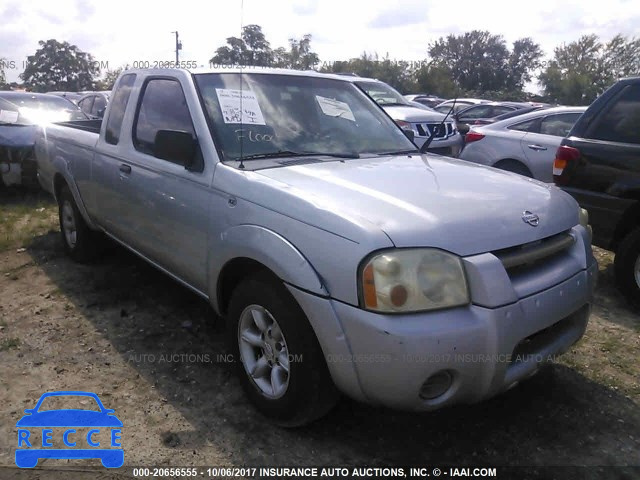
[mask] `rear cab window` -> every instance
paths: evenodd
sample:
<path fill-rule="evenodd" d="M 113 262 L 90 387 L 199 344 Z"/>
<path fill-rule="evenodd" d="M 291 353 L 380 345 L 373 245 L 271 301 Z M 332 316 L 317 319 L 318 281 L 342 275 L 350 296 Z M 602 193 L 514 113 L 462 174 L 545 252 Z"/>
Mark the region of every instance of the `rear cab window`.
<path fill-rule="evenodd" d="M 106 143 L 117 145 L 119 141 L 121 129 L 126 109 L 136 77 L 136 74 L 127 74 L 122 77 L 119 82 L 112 100 L 106 125 L 105 138 Z"/>

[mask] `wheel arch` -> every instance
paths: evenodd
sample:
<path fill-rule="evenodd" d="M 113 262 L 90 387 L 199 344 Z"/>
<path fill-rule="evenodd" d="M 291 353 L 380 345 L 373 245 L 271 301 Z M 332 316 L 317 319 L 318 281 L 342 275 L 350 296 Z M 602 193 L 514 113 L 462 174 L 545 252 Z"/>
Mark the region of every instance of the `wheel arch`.
<path fill-rule="evenodd" d="M 640 200 L 636 199 L 636 202 L 627 208 L 623 214 L 614 231 L 614 234 L 611 243 L 611 250 L 616 251 L 623 239 L 630 233 L 638 227 L 640 227 Z"/>
<path fill-rule="evenodd" d="M 282 236 L 266 228 L 255 225 L 239 225 L 231 228 L 222 234 L 220 243 L 212 247 L 210 258 L 210 277 L 209 297 L 214 310 L 221 315 L 226 314 L 229 300 L 233 289 L 247 276 L 259 271 L 266 271 L 281 281 L 320 296 L 328 296 L 328 292 L 318 273 L 300 251 Z"/>
<path fill-rule="evenodd" d="M 58 171 L 54 174 L 53 183 L 53 196 L 59 204 L 60 193 L 63 187 L 68 187 L 79 210 L 88 227 L 93 230 L 97 230 L 96 226 L 92 221 L 88 214 L 86 208 L 75 183 L 72 179 L 67 177 Z"/>
<path fill-rule="evenodd" d="M 533 178 L 533 174 L 531 170 L 526 163 L 519 159 L 511 158 L 505 158 L 497 161 L 492 165 L 493 167 L 508 171 L 512 171 L 503 166 L 510 165 L 515 165 L 521 167 L 526 170 L 531 178 Z M 514 172 L 517 173 L 519 172 Z"/>

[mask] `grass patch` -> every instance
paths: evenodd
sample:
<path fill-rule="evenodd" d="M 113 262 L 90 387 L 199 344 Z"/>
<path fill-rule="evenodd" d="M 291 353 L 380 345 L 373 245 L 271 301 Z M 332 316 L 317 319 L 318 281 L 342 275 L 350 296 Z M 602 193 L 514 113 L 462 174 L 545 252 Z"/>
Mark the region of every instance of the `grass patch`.
<path fill-rule="evenodd" d="M 20 340 L 17 338 L 9 338 L 2 340 L 0 343 L 0 351 L 5 351 L 13 349 L 18 348 L 20 344 Z"/>
<path fill-rule="evenodd" d="M 33 237 L 47 233 L 50 229 L 56 229 L 58 224 L 57 211 L 57 206 L 52 198 L 41 193 L 26 193 L 18 197 L 4 195 L 0 196 L 0 252 L 25 246 Z"/>

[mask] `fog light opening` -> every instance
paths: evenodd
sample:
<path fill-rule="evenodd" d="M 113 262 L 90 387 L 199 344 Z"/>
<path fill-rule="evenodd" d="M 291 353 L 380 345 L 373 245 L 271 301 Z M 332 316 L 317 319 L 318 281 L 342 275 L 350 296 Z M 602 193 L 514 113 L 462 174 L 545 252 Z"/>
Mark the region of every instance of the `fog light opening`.
<path fill-rule="evenodd" d="M 423 384 L 419 394 L 420 398 L 427 400 L 431 400 L 441 396 L 448 391 L 452 384 L 453 378 L 450 372 L 446 371 L 440 371 L 428 378 Z"/>

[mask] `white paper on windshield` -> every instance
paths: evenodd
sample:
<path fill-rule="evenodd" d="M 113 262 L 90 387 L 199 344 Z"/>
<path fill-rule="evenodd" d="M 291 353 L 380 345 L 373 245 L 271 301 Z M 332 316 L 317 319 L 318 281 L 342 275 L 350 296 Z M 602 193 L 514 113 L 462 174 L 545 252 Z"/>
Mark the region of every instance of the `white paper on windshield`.
<path fill-rule="evenodd" d="M 17 111 L 5 110 L 0 110 L 0 122 L 5 123 L 16 123 L 18 120 L 19 113 Z"/>
<path fill-rule="evenodd" d="M 264 118 L 256 96 L 254 92 L 250 90 L 220 89 L 216 87 L 216 92 L 222 113 L 224 122 L 230 124 L 240 123 L 244 124 L 265 125 Z"/>
<path fill-rule="evenodd" d="M 344 118 L 355 122 L 355 118 L 352 111 L 347 103 L 332 99 L 316 95 L 317 100 L 323 113 L 328 116 Z"/>

